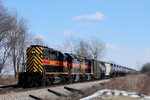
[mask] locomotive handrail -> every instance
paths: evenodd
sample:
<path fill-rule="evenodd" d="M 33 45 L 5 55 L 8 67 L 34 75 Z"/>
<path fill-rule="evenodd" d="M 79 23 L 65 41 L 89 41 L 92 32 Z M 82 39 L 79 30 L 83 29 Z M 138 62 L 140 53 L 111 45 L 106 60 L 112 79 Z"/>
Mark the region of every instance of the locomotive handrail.
<path fill-rule="evenodd" d="M 17 78 L 18 76 L 20 67 L 20 63 L 19 66 L 17 70 Z"/>
<path fill-rule="evenodd" d="M 85 76 L 82 68 L 82 58 L 81 57 L 79 58 L 80 64 L 79 62 L 80 67 L 79 67 L 83 77 Z"/>

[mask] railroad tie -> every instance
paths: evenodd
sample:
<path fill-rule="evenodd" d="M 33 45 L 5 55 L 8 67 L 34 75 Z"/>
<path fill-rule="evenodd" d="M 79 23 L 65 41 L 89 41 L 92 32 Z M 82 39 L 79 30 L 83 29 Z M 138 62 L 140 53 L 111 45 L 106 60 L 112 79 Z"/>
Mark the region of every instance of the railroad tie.
<path fill-rule="evenodd" d="M 102 83 L 99 83 L 99 84 L 104 86 L 106 84 Z"/>
<path fill-rule="evenodd" d="M 36 100 L 44 100 L 44 99 L 31 95 L 28 96 Z"/>
<path fill-rule="evenodd" d="M 83 95 L 85 93 L 83 91 L 72 88 L 68 87 L 65 86 L 64 89 L 65 89 L 72 92 L 77 92 Z"/>
<path fill-rule="evenodd" d="M 94 86 L 92 86 L 92 88 L 97 88 Z"/>
<path fill-rule="evenodd" d="M 58 92 L 48 89 L 48 91 L 58 96 L 63 97 L 67 97 L 67 96 Z"/>

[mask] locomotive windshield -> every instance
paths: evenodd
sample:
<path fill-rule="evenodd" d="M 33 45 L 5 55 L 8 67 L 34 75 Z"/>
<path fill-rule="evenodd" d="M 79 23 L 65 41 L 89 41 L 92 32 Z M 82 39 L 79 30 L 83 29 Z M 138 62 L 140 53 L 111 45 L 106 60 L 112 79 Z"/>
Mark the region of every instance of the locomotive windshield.
<path fill-rule="evenodd" d="M 27 55 L 29 56 L 27 57 L 32 57 L 33 55 L 37 57 L 39 57 L 41 55 L 36 53 L 32 53 Z"/>
<path fill-rule="evenodd" d="M 49 50 L 44 49 L 43 52 L 43 59 L 45 60 L 49 60 L 49 55 L 50 55 L 48 51 Z"/>

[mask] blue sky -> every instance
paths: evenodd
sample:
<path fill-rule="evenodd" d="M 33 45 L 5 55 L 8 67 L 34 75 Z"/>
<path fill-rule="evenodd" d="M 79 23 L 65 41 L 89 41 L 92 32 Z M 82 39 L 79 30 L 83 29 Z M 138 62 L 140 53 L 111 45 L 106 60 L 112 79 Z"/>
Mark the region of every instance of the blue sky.
<path fill-rule="evenodd" d="M 29 21 L 29 28 L 32 33 L 43 38 L 48 44 L 53 46 L 62 44 L 63 41 L 71 36 L 88 40 L 91 37 L 96 37 L 102 40 L 106 45 L 106 54 L 103 60 L 109 61 L 113 61 L 121 65 L 128 66 L 135 69 L 139 66 L 146 62 L 150 62 L 150 38 L 149 40 L 150 34 L 150 0 L 73 0 L 44 0 L 46 1 L 38 0 L 4 0 L 3 3 L 7 8 L 12 9 L 16 9 L 19 13 L 19 14 L 25 18 Z"/>

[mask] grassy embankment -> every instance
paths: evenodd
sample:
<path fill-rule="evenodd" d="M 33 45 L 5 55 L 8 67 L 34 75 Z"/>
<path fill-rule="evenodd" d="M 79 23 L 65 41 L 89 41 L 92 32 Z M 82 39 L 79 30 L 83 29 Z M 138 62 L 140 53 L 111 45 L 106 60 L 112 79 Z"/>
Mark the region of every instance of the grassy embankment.
<path fill-rule="evenodd" d="M 96 92 L 103 89 L 117 90 L 121 90 L 131 92 L 137 92 L 140 97 L 141 94 L 148 95 L 150 96 L 150 77 L 144 74 L 138 74 L 136 75 L 127 75 L 127 76 L 114 79 L 111 79 L 111 81 L 103 84 L 99 84 L 96 86 L 90 86 L 92 87 L 85 90 L 82 90 L 86 93 L 83 95 L 76 93 L 74 93 L 70 94 L 70 97 L 64 98 L 70 100 L 75 100 L 91 95 Z"/>

